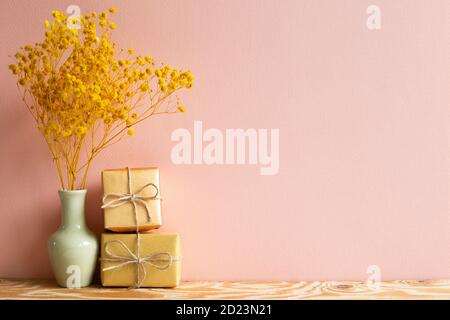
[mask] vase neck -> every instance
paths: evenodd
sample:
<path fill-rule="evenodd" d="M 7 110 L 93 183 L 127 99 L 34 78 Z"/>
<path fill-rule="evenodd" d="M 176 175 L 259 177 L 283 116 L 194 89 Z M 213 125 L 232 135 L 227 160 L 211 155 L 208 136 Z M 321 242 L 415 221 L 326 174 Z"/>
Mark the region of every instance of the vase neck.
<path fill-rule="evenodd" d="M 87 190 L 74 190 L 72 191 L 59 191 L 62 209 L 62 215 L 61 226 L 64 230 L 64 228 L 76 228 L 80 229 L 85 227 L 85 202 L 86 194 Z"/>

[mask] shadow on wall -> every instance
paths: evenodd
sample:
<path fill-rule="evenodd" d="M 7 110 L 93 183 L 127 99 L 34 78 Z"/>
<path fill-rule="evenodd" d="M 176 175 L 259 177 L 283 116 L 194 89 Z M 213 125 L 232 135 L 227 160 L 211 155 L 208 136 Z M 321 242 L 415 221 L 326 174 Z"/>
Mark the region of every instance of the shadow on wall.
<path fill-rule="evenodd" d="M 101 184 L 100 183 L 96 184 L 89 184 L 87 188 L 88 189 L 86 203 L 86 222 L 90 230 L 92 230 L 95 234 L 99 236 L 103 232 L 104 228 L 103 219 L 103 210 L 101 209 L 102 201 L 102 191 Z"/>
<path fill-rule="evenodd" d="M 87 187 L 88 191 L 86 201 L 86 212 L 85 210 L 86 221 L 88 228 L 96 234 L 99 242 L 99 251 L 100 249 L 100 236 L 104 229 L 103 216 L 103 210 L 101 209 L 102 201 L 102 190 L 101 183 L 97 183 L 95 184 L 89 184 Z M 94 283 L 100 283 L 99 262 L 97 259 L 97 265 L 95 274 L 94 279 Z"/>

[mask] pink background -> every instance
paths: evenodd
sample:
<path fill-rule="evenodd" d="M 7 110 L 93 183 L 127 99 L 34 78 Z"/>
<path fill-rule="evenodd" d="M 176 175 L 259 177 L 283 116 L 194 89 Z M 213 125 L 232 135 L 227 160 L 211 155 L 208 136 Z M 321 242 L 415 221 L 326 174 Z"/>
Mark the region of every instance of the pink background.
<path fill-rule="evenodd" d="M 2 1 L 0 5 L 1 36 L 0 59 L 1 72 L 0 119 L 0 277 L 51 277 L 45 241 L 59 224 L 58 179 L 47 149 L 18 95 L 14 79 L 7 69 L 9 57 L 21 45 L 35 41 L 43 34 L 43 22 L 55 8 L 64 11 L 69 4 L 78 4 L 84 12 L 105 9 L 112 5 L 118 7 L 116 40 L 122 45 L 178 66 L 189 66 L 196 76 L 195 88 L 182 98 L 189 113 L 152 119 L 138 128 L 136 136 L 111 148 L 97 159 L 90 173 L 87 217 L 90 228 L 100 234 L 103 222 L 100 207 L 100 173 L 103 168 L 157 166 L 161 168 L 164 230 L 180 232 L 183 238 L 184 280 L 287 280 L 366 279 L 368 265 L 379 265 L 384 279 L 450 278 L 450 227 L 449 200 L 450 2 L 443 0 L 370 0 L 313 0 L 269 1 L 259 0 L 97 1 Z M 181 127 L 192 129 L 194 120 L 202 120 L 204 128 L 280 128 L 280 170 L 277 176 L 260 176 L 258 166 L 173 165 L 170 158 L 172 130 Z M 366 7 L 371 4 L 379 5 L 382 13 L 382 30 L 370 32 L 366 27 Z"/>

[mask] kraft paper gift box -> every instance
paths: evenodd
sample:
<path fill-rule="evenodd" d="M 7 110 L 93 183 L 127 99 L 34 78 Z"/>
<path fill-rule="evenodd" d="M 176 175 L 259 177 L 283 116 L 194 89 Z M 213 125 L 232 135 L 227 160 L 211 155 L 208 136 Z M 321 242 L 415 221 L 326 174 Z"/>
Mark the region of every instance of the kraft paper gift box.
<path fill-rule="evenodd" d="M 104 223 L 105 229 L 117 232 L 126 232 L 137 231 L 136 220 L 136 215 L 138 220 L 139 231 L 143 231 L 160 228 L 161 224 L 161 201 L 159 191 L 159 168 L 125 168 L 123 169 L 109 169 L 102 172 L 103 193 Z M 130 196 L 134 194 L 134 206 Z M 129 190 L 129 182 L 131 186 L 131 190 Z"/>
<path fill-rule="evenodd" d="M 159 233 L 140 233 L 139 256 L 137 250 L 137 234 L 102 233 L 101 264 L 101 281 L 103 286 L 122 287 L 175 287 L 180 283 L 181 273 L 180 236 L 176 233 L 157 232 Z M 136 263 L 138 258 L 142 261 L 140 265 Z"/>

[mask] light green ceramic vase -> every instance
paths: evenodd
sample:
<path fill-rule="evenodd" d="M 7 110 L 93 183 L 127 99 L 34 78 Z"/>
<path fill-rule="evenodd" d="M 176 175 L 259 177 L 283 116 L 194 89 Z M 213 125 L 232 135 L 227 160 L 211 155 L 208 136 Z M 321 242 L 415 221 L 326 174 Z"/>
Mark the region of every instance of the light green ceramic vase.
<path fill-rule="evenodd" d="M 60 227 L 50 238 L 48 242 L 48 251 L 54 275 L 58 284 L 63 287 L 82 287 L 90 285 L 94 275 L 98 254 L 98 241 L 96 237 L 87 227 L 85 221 L 85 201 L 87 190 L 74 190 L 72 191 L 59 191 L 62 208 L 62 219 Z"/>

